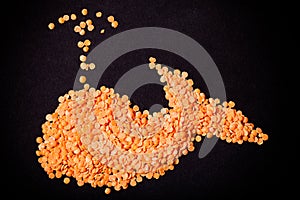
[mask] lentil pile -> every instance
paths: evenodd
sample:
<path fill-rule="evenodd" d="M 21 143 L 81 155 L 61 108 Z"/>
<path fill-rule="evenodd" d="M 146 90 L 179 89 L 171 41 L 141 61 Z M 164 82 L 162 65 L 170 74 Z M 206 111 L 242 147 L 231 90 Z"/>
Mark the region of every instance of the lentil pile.
<path fill-rule="evenodd" d="M 127 95 L 121 96 L 112 89 L 103 86 L 98 89 L 92 88 L 86 83 L 87 79 L 84 75 L 78 80 L 84 84 L 82 89 L 77 91 L 71 90 L 58 98 L 58 106 L 54 112 L 46 115 L 46 121 L 42 125 L 42 136 L 37 137 L 38 149 L 36 153 L 39 162 L 50 178 L 62 178 L 65 184 L 69 184 L 72 178 L 76 180 L 78 187 L 88 183 L 93 187 L 106 187 L 104 191 L 107 194 L 111 193 L 111 188 L 117 191 L 136 185 L 146 179 L 159 178 L 179 163 L 179 158 L 195 150 L 194 142 L 200 142 L 203 137 L 217 137 L 227 142 L 240 144 L 247 142 L 261 144 L 268 139 L 268 135 L 262 132 L 260 128 L 254 126 L 242 112 L 234 108 L 235 104 L 231 101 L 221 103 L 219 99 L 208 98 L 197 88 L 193 89 L 193 80 L 188 78 L 188 73 L 176 69 L 170 72 L 167 67 L 156 63 L 155 57 L 149 57 L 149 68 L 157 71 L 161 82 L 165 84 L 164 89 L 169 108 L 162 108 L 160 112 L 150 114 L 148 110 L 139 110 L 138 105 L 132 105 Z M 80 21 L 74 28 L 74 32 L 84 36 L 85 30 L 94 31 L 93 20 Z M 81 70 L 93 70 L 96 66 L 92 63 L 86 64 L 86 55 L 79 55 Z M 83 52 L 88 52 L 91 41 L 86 39 L 77 43 L 78 48 L 83 48 Z M 62 24 L 69 20 L 78 20 L 77 14 L 61 16 L 57 21 Z M 112 28 L 116 28 L 118 23 L 113 16 L 109 15 L 107 19 Z M 88 16 L 88 10 L 82 8 L 81 15 Z M 101 19 L 102 12 L 98 11 L 94 16 Z M 51 22 L 48 26 L 51 31 L 56 26 Z M 105 33 L 102 28 L 99 33 Z"/>

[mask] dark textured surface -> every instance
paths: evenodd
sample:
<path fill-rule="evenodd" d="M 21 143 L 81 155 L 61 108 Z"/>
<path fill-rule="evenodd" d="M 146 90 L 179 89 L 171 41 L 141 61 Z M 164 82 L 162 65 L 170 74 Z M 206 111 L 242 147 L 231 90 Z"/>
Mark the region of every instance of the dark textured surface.
<path fill-rule="evenodd" d="M 231 1 L 224 3 L 220 1 L 105 1 L 87 0 L 83 1 L 67 0 L 61 1 L 53 0 L 51 1 L 14 1 L 7 8 L 9 15 L 3 15 L 4 20 L 11 22 L 3 27 L 7 30 L 2 47 L 6 51 L 4 71 L 1 71 L 3 82 L 9 90 L 9 96 L 1 96 L 5 103 L 2 107 L 8 121 L 4 125 L 5 129 L 4 139 L 9 139 L 5 144 L 5 159 L 9 169 L 8 180 L 3 182 L 12 197 L 19 194 L 24 197 L 42 199 L 46 198 L 79 199 L 164 199 L 170 197 L 192 197 L 198 199 L 220 197 L 238 198 L 267 196 L 271 193 L 278 193 L 277 187 L 283 178 L 277 170 L 278 165 L 275 161 L 279 151 L 277 120 L 275 108 L 279 105 L 278 90 L 282 87 L 275 69 L 279 65 L 278 48 L 280 37 L 277 27 L 278 20 L 276 14 L 280 11 L 275 2 L 263 4 L 253 1 L 242 3 Z M 47 27 L 48 23 L 67 13 L 79 13 L 84 6 L 92 12 L 101 9 L 105 17 L 111 13 L 119 20 L 120 27 L 113 31 L 102 18 L 103 27 L 107 27 L 106 33 L 100 37 L 98 30 L 86 36 L 94 42 L 91 48 L 112 35 L 133 28 L 148 26 L 164 27 L 179 31 L 193 38 L 205 48 L 218 66 L 226 88 L 227 98 L 236 102 L 237 109 L 241 109 L 251 122 L 260 127 L 270 136 L 270 140 L 261 146 L 250 144 L 237 145 L 219 141 L 209 155 L 200 160 L 197 156 L 201 143 L 197 143 L 195 151 L 180 159 L 180 164 L 157 180 L 147 180 L 138 185 L 119 192 L 112 191 L 111 195 L 105 197 L 103 188 L 92 188 L 88 185 L 78 188 L 73 178 L 68 186 L 59 179 L 50 180 L 37 161 L 35 137 L 41 136 L 41 126 L 47 113 L 53 112 L 58 105 L 57 98 L 72 88 L 79 65 L 78 57 L 82 51 L 76 47 L 77 41 L 82 38 L 73 32 L 74 22 L 56 26 L 55 30 L 51 32 Z M 105 73 L 99 84 L 103 84 L 113 87 L 119 77 L 133 66 L 145 63 L 151 54 L 164 63 L 188 71 L 196 86 L 207 92 L 207 88 L 200 75 L 184 60 L 171 53 L 147 49 L 129 53 L 116 60 Z M 139 104 L 141 108 L 147 108 L 154 103 L 164 103 L 161 87 L 148 85 L 137 90 L 132 97 L 132 101 Z"/>

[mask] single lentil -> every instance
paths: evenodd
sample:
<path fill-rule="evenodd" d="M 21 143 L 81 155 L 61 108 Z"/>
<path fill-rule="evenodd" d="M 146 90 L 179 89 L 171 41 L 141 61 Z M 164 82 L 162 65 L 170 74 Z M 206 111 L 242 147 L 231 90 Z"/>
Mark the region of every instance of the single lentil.
<path fill-rule="evenodd" d="M 55 24 L 51 22 L 51 23 L 48 24 L 48 28 L 51 30 L 53 30 L 55 28 Z"/>

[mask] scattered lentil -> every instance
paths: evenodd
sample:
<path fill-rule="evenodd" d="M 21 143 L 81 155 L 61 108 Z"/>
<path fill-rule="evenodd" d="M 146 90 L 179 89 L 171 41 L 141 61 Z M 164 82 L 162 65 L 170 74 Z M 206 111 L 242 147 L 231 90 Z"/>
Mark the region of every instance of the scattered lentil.
<path fill-rule="evenodd" d="M 70 17 L 70 16 L 66 14 L 62 16 L 64 17 L 63 18 L 65 22 L 68 21 L 69 21 Z"/>
<path fill-rule="evenodd" d="M 110 194 L 111 193 L 111 189 L 110 188 L 106 188 L 105 190 L 105 194 Z"/>
<path fill-rule="evenodd" d="M 63 181 L 65 184 L 69 184 L 70 182 L 70 178 L 66 177 L 65 177 Z"/>
<path fill-rule="evenodd" d="M 111 24 L 111 25 L 113 28 L 117 28 L 118 26 L 118 21 L 113 21 Z"/>
<path fill-rule="evenodd" d="M 87 25 L 92 25 L 92 23 L 93 23 L 91 19 L 88 19 L 85 21 Z"/>
<path fill-rule="evenodd" d="M 94 29 L 94 25 L 90 24 L 92 25 L 88 25 L 87 29 L 89 30 L 87 31 L 93 31 Z"/>
<path fill-rule="evenodd" d="M 51 30 L 53 30 L 55 28 L 55 24 L 51 22 L 51 23 L 48 24 L 48 28 Z"/>
<path fill-rule="evenodd" d="M 95 65 L 94 63 L 90 63 L 89 66 L 90 69 L 93 70 L 94 70 L 96 66 Z"/>
<path fill-rule="evenodd" d="M 77 45 L 79 48 L 83 48 L 84 46 L 84 42 L 80 41 L 78 41 Z"/>
<path fill-rule="evenodd" d="M 80 55 L 79 59 L 81 62 L 85 62 L 87 58 L 85 55 Z"/>
<path fill-rule="evenodd" d="M 107 21 L 111 23 L 114 21 L 114 16 L 111 15 L 107 17 Z"/>
<path fill-rule="evenodd" d="M 200 142 L 202 139 L 200 135 L 197 135 L 195 138 L 196 142 Z"/>
<path fill-rule="evenodd" d="M 80 76 L 79 80 L 81 84 L 82 83 L 85 83 L 86 81 L 86 76 Z"/>
<path fill-rule="evenodd" d="M 77 25 L 75 26 L 74 27 L 74 32 L 79 33 L 81 31 L 81 27 Z"/>
<path fill-rule="evenodd" d="M 76 20 L 77 18 L 76 14 L 71 14 L 70 18 L 72 19 L 70 20 Z"/>
<path fill-rule="evenodd" d="M 79 32 L 79 33 L 81 36 L 85 35 L 85 30 L 83 29 L 82 28 Z"/>
<path fill-rule="evenodd" d="M 79 25 L 83 30 L 86 26 L 86 22 L 85 21 L 81 21 L 79 24 Z"/>
<path fill-rule="evenodd" d="M 88 46 L 84 46 L 83 49 L 84 52 L 88 52 L 89 51 L 89 47 Z"/>
<path fill-rule="evenodd" d="M 88 65 L 84 62 L 83 61 L 80 65 L 80 68 L 84 70 L 87 70 L 88 69 Z"/>
<path fill-rule="evenodd" d="M 84 15 L 84 16 L 88 14 L 88 10 L 85 8 L 84 7 L 81 11 L 82 15 Z"/>
<path fill-rule="evenodd" d="M 152 57 L 150 57 L 149 60 L 150 63 L 155 63 L 156 62 L 156 58 Z"/>
<path fill-rule="evenodd" d="M 43 141 L 42 137 L 37 137 L 36 140 L 37 143 L 39 144 L 43 142 Z"/>
<path fill-rule="evenodd" d="M 96 14 L 96 17 L 100 18 L 102 16 L 102 12 L 98 11 L 99 12 L 96 12 L 95 16 Z"/>
<path fill-rule="evenodd" d="M 87 40 L 84 40 L 84 45 L 86 46 L 90 46 L 91 45 L 91 41 L 89 39 L 85 39 Z"/>
<path fill-rule="evenodd" d="M 58 20 L 59 23 L 62 24 L 66 21 L 62 18 L 64 17 L 59 17 Z"/>

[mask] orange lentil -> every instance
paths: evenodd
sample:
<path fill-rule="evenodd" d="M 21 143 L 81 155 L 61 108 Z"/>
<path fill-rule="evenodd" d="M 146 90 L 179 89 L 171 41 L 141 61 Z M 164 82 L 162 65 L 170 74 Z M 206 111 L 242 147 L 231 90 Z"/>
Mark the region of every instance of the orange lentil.
<path fill-rule="evenodd" d="M 51 22 L 51 23 L 48 24 L 48 28 L 51 30 L 53 30 L 55 28 L 55 24 Z"/>
<path fill-rule="evenodd" d="M 180 75 L 180 73 L 181 73 L 179 69 L 175 69 L 174 71 L 174 75 Z"/>
<path fill-rule="evenodd" d="M 58 178 L 61 178 L 62 177 L 62 173 L 60 171 L 56 171 L 55 175 L 57 179 Z"/>
<path fill-rule="evenodd" d="M 94 70 L 96 66 L 94 63 L 90 63 L 89 65 L 89 69 Z"/>
<path fill-rule="evenodd" d="M 84 185 L 84 181 L 80 180 L 78 180 L 77 183 L 77 185 L 81 187 L 82 186 Z"/>
<path fill-rule="evenodd" d="M 79 33 L 81 36 L 85 35 L 85 30 L 83 29 L 82 28 L 79 32 Z"/>
<path fill-rule="evenodd" d="M 76 14 L 71 14 L 70 18 L 72 19 L 70 20 L 76 20 L 77 18 Z"/>
<path fill-rule="evenodd" d="M 66 21 L 62 18 L 64 17 L 59 17 L 58 20 L 59 23 L 62 24 Z"/>
<path fill-rule="evenodd" d="M 79 25 L 83 30 L 86 26 L 86 22 L 85 21 L 81 21 L 79 24 Z"/>
<path fill-rule="evenodd" d="M 111 21 L 111 25 L 113 28 L 117 28 L 119 23 L 117 22 L 119 21 L 113 21 L 112 23 Z"/>
<path fill-rule="evenodd" d="M 149 60 L 150 63 L 155 63 L 156 61 L 157 60 L 153 57 L 150 57 Z"/>
<path fill-rule="evenodd" d="M 50 179 L 51 179 L 55 178 L 55 174 L 53 173 L 51 173 L 48 175 Z"/>
<path fill-rule="evenodd" d="M 37 143 L 39 144 L 43 142 L 43 138 L 41 137 L 37 137 L 36 140 Z"/>
<path fill-rule="evenodd" d="M 91 19 L 88 19 L 85 21 L 87 25 L 92 25 L 92 23 L 93 23 Z"/>
<path fill-rule="evenodd" d="M 268 135 L 267 134 L 263 134 L 262 137 L 262 138 L 264 141 L 268 140 Z"/>
<path fill-rule="evenodd" d="M 85 62 L 87 58 L 86 57 L 85 55 L 80 55 L 79 59 L 81 62 Z"/>
<path fill-rule="evenodd" d="M 84 42 L 80 41 L 78 41 L 77 45 L 79 48 L 83 48 L 84 46 Z"/>
<path fill-rule="evenodd" d="M 196 141 L 199 142 L 200 142 L 202 138 L 201 137 L 200 135 L 197 135 L 195 138 Z"/>
<path fill-rule="evenodd" d="M 137 183 L 133 178 L 130 182 L 131 187 L 132 186 L 136 186 L 137 184 Z"/>
<path fill-rule="evenodd" d="M 236 104 L 232 101 L 229 101 L 227 105 L 231 108 L 233 108 L 235 105 Z"/>
<path fill-rule="evenodd" d="M 86 81 L 86 77 L 84 76 L 80 76 L 79 80 L 81 84 L 82 83 L 85 83 Z"/>
<path fill-rule="evenodd" d="M 182 151 L 182 153 L 183 155 L 187 155 L 188 153 L 188 149 L 187 151 L 186 149 Z"/>
<path fill-rule="evenodd" d="M 99 18 L 102 16 L 102 12 L 98 11 L 98 13 L 97 11 L 95 15 L 98 19 Z"/>
<path fill-rule="evenodd" d="M 79 33 L 81 31 L 81 27 L 77 25 L 75 26 L 74 27 L 74 32 Z"/>
<path fill-rule="evenodd" d="M 87 40 L 84 40 L 84 45 L 86 46 L 90 46 L 91 45 L 91 41 L 89 39 L 85 39 Z"/>
<path fill-rule="evenodd" d="M 104 192 L 106 193 L 104 194 L 110 194 L 111 193 L 111 189 L 110 188 L 106 188 Z"/>
<path fill-rule="evenodd" d="M 192 79 L 188 79 L 190 80 L 187 80 L 189 86 L 193 86 L 193 84 L 194 84 Z"/>
<path fill-rule="evenodd" d="M 86 63 L 82 62 L 80 65 L 80 68 L 84 70 L 87 70 L 88 69 L 88 65 Z"/>
<path fill-rule="evenodd" d="M 136 179 L 136 180 L 138 183 L 142 182 L 143 179 L 139 174 Z"/>
<path fill-rule="evenodd" d="M 90 24 L 92 25 L 88 25 L 87 28 L 88 31 L 93 31 L 94 29 L 94 25 Z"/>
<path fill-rule="evenodd" d="M 192 152 L 193 150 L 194 152 L 195 147 L 193 146 L 189 146 L 188 149 L 188 151 Z"/>
<path fill-rule="evenodd" d="M 159 172 L 158 174 L 157 172 L 153 174 L 153 178 L 158 179 L 160 177 Z"/>
<path fill-rule="evenodd" d="M 38 150 L 36 150 L 36 155 L 39 156 L 41 155 L 41 152 Z"/>
<path fill-rule="evenodd" d="M 135 106 L 134 104 L 133 109 L 136 113 L 139 109 L 140 108 L 136 105 Z"/>
<path fill-rule="evenodd" d="M 111 15 L 107 17 L 107 21 L 111 23 L 114 21 L 114 16 Z"/>
<path fill-rule="evenodd" d="M 63 179 L 63 181 L 65 184 L 69 184 L 70 182 L 70 178 L 66 177 Z"/>
<path fill-rule="evenodd" d="M 84 7 L 81 11 L 82 15 L 84 15 L 84 16 L 88 14 L 88 10 L 85 8 Z"/>
<path fill-rule="evenodd" d="M 263 145 L 263 140 L 264 139 L 260 138 L 257 140 L 257 144 L 261 145 L 262 143 Z"/>
<path fill-rule="evenodd" d="M 151 172 L 150 172 L 146 174 L 146 178 L 149 179 L 151 179 L 153 177 L 153 173 Z"/>
<path fill-rule="evenodd" d="M 84 85 L 84 89 L 87 90 L 90 88 L 90 85 L 86 83 Z M 80 151 L 79 149 L 79 151 L 78 154 Z M 74 151 L 74 153 L 75 153 L 75 152 Z"/>
<path fill-rule="evenodd" d="M 88 46 L 84 46 L 83 49 L 84 52 L 88 52 L 89 51 L 89 47 Z"/>
<path fill-rule="evenodd" d="M 66 14 L 62 16 L 64 17 L 62 17 L 66 23 L 67 20 L 68 22 L 70 18 L 70 16 Z"/>

